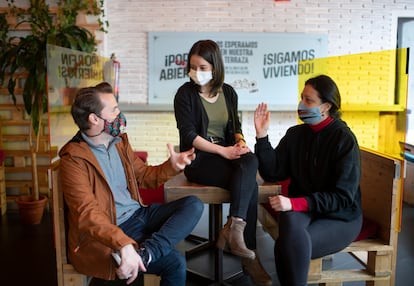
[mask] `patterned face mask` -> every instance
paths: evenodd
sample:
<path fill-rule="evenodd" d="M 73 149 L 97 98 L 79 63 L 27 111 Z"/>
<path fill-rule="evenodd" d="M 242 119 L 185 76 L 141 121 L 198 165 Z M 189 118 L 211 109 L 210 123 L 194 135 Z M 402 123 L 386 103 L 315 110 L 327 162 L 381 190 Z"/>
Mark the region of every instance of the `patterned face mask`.
<path fill-rule="evenodd" d="M 111 122 L 110 122 L 103 118 L 99 116 L 97 116 L 103 120 L 104 120 L 104 127 L 103 132 L 104 132 L 114 137 L 118 136 L 125 131 L 126 125 L 126 118 L 125 116 L 121 111 L 116 118 Z"/>

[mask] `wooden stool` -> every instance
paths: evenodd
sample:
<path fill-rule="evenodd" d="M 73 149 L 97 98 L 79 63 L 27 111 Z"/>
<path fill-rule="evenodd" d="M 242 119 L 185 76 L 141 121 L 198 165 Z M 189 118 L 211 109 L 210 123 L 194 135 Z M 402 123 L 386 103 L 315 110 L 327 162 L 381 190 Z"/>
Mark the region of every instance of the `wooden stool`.
<path fill-rule="evenodd" d="M 60 191 L 59 172 L 59 160 L 53 163 L 51 171 L 49 175 L 49 179 L 52 196 L 53 222 L 54 230 L 54 236 L 56 248 L 57 278 L 58 286 L 88 286 L 92 278 L 78 272 L 74 268 L 68 261 L 66 250 L 66 236 L 65 219 L 63 193 Z M 144 286 L 160 286 L 160 276 L 149 274 L 144 274 Z"/>
<path fill-rule="evenodd" d="M 164 197 L 166 202 L 168 202 L 191 195 L 197 196 L 203 203 L 209 204 L 209 237 L 203 241 L 196 247 L 187 251 L 186 256 L 187 258 L 194 254 L 206 249 L 213 248 L 214 250 L 215 263 L 214 268 L 214 281 L 221 283 L 223 280 L 223 251 L 215 247 L 215 244 L 222 226 L 222 204 L 230 202 L 230 192 L 225 189 L 213 186 L 201 185 L 188 181 L 184 174 L 182 172 L 166 182 L 164 186 Z M 280 186 L 272 183 L 265 183 L 262 179 L 258 177 L 259 191 L 259 203 L 268 201 L 268 197 L 280 193 Z M 198 240 L 198 237 L 190 236 L 190 239 Z"/>

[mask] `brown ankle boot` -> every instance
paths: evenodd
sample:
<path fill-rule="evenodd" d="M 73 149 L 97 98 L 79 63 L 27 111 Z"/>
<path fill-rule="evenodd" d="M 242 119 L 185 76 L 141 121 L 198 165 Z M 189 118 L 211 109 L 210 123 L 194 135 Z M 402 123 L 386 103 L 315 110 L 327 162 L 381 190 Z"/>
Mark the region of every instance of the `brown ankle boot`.
<path fill-rule="evenodd" d="M 255 252 L 247 248 L 245 244 L 243 235 L 244 229 L 247 223 L 241 220 L 237 220 L 232 217 L 230 217 L 220 233 L 217 242 L 217 248 L 224 249 L 226 245 L 229 247 L 231 252 L 236 255 L 242 257 L 250 259 L 255 259 Z"/>
<path fill-rule="evenodd" d="M 272 280 L 271 278 L 265 270 L 262 265 L 257 255 L 256 255 L 255 259 L 241 258 L 242 267 L 244 272 L 249 275 L 255 285 L 260 286 L 271 286 L 272 284 Z"/>

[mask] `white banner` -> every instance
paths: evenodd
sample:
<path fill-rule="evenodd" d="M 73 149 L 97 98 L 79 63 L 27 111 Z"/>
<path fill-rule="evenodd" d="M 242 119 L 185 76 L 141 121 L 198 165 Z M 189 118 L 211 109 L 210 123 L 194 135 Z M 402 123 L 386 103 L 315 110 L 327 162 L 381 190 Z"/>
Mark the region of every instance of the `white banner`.
<path fill-rule="evenodd" d="M 261 102 L 265 102 L 272 105 L 296 106 L 298 97 L 298 75 L 312 74 L 314 70 L 313 59 L 327 57 L 327 37 L 323 35 L 291 33 L 211 33 L 193 32 L 189 33 L 183 32 L 150 32 L 149 37 L 149 104 L 172 104 L 177 89 L 185 82 L 189 80 L 186 70 L 188 53 L 192 45 L 199 40 L 208 39 L 216 41 L 221 50 L 225 68 L 225 82 L 233 86 L 238 94 L 240 108 L 246 105 L 255 105 Z M 306 60 L 306 63 L 299 63 Z"/>

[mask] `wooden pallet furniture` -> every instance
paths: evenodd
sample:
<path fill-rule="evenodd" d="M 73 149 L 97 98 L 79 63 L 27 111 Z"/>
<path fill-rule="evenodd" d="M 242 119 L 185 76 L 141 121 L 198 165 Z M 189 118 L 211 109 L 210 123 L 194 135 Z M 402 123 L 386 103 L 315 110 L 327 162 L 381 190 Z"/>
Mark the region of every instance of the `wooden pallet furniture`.
<path fill-rule="evenodd" d="M 53 221 L 54 231 L 54 236 L 56 251 L 57 278 L 58 286 L 87 286 L 93 277 L 89 277 L 76 271 L 72 265 L 68 262 L 66 244 L 65 212 L 63 194 L 60 190 L 59 181 L 59 159 L 52 164 L 52 167 L 50 173 L 50 185 L 52 196 Z M 160 286 L 160 277 L 152 274 L 145 274 L 143 278 L 144 280 L 144 286 Z"/>
<path fill-rule="evenodd" d="M 7 209 L 6 193 L 5 180 L 5 170 L 3 162 L 1 162 L 0 165 L 0 201 L 1 215 L 3 215 L 6 213 Z M 2 152 L 1 149 L 0 152 Z"/>
<path fill-rule="evenodd" d="M 5 175 L 6 205 L 4 205 L 2 196 L 0 202 L 2 206 L 2 210 L 17 211 L 16 199 L 21 195 L 30 195 L 33 184 L 31 169 L 31 153 L 29 143 L 30 133 L 31 135 L 30 117 L 25 110 L 23 99 L 23 85 L 28 74 L 27 71 L 20 71 L 18 77 L 15 89 L 16 105 L 13 101 L 7 87 L 8 78 L 7 74 L 0 88 L 0 119 L 1 123 L 0 127 L 3 134 L 3 149 L 7 151 L 4 167 Z M 50 159 L 57 155 L 57 150 L 50 145 L 48 122 L 47 114 L 44 114 L 42 120 L 42 126 L 39 131 L 39 148 L 37 154 L 37 166 L 39 190 L 40 195 L 49 197 L 49 192 L 48 171 L 50 168 Z M 7 5 L 1 5 L 0 10 L 0 14 L 5 14 L 9 27 L 9 31 L 21 35 L 25 35 L 33 31 L 28 23 L 22 23 L 18 16 L 11 12 L 11 8 Z M 95 36 L 99 47 L 103 40 L 103 33 L 96 33 L 99 29 L 99 25 L 96 20 L 88 21 L 89 15 L 81 11 L 76 19 L 76 25 L 85 28 Z M 56 2 L 49 5 L 50 14 L 55 16 L 58 12 Z M 23 7 L 28 5 L 20 5 L 16 3 L 19 6 Z"/>
<path fill-rule="evenodd" d="M 183 172 L 180 173 L 169 180 L 164 184 L 164 198 L 166 203 L 177 199 L 191 195 L 197 196 L 202 202 L 209 205 L 209 231 L 208 238 L 204 239 L 197 237 L 193 240 L 200 240 L 200 244 L 194 248 L 186 251 L 186 257 L 188 258 L 201 251 L 211 249 L 214 253 L 214 258 L 215 262 L 214 269 L 214 278 L 212 279 L 206 275 L 201 275 L 205 278 L 213 280 L 214 282 L 223 283 L 224 279 L 223 274 L 223 251 L 215 247 L 216 240 L 223 225 L 222 218 L 222 204 L 230 202 L 230 192 L 225 189 L 217 187 L 198 184 L 188 181 Z M 259 202 L 268 202 L 268 197 L 280 193 L 280 187 L 278 184 L 268 183 L 265 182 L 258 176 L 259 192 Z M 201 273 L 193 273 L 197 275 Z M 190 268 L 188 271 L 192 272 Z"/>
<path fill-rule="evenodd" d="M 355 269 L 346 269 L 324 270 L 322 266 L 322 258 L 312 260 L 308 276 L 308 283 L 313 284 L 331 286 L 338 286 L 350 281 L 366 281 L 366 285 L 384 286 L 394 285 L 395 277 L 395 271 L 396 255 L 401 209 L 402 175 L 401 177 L 403 163 L 402 159 L 389 157 L 361 147 L 361 164 L 362 174 L 360 183 L 361 187 L 363 214 L 365 218 L 375 223 L 378 227 L 378 231 L 374 239 L 365 239 L 351 243 L 344 251 L 361 264 L 361 268 Z M 264 228 L 275 240 L 278 235 L 277 223 L 274 217 L 261 205 L 258 217 Z"/>
<path fill-rule="evenodd" d="M 8 210 L 17 210 L 16 199 L 21 195 L 29 195 L 33 187 L 32 170 L 32 153 L 29 145 L 31 122 L 29 120 L 22 104 L 6 104 L 0 103 L 0 112 L 2 140 L 2 148 L 6 153 L 4 164 L 6 197 Z M 49 197 L 48 170 L 50 167 L 50 158 L 56 155 L 57 149 L 50 146 L 46 116 L 42 121 L 42 127 L 39 132 L 39 148 L 37 154 L 37 164 L 38 180 L 40 195 Z"/>

